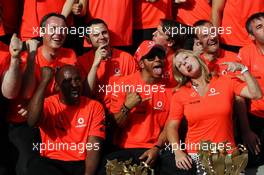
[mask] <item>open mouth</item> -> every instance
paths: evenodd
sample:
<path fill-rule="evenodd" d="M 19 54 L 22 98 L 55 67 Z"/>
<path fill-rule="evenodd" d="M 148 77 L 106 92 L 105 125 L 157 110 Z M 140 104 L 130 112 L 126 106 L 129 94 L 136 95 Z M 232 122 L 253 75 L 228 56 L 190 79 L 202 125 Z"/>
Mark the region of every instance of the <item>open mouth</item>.
<path fill-rule="evenodd" d="M 61 43 L 62 42 L 62 38 L 60 37 L 56 37 L 52 38 L 53 41 L 57 43 Z"/>
<path fill-rule="evenodd" d="M 212 40 L 208 41 L 208 43 L 209 46 L 214 46 L 218 44 L 218 41 L 216 40 Z"/>
<path fill-rule="evenodd" d="M 78 98 L 80 95 L 79 91 L 77 90 L 72 90 L 71 92 L 71 96 L 74 98 Z"/>
<path fill-rule="evenodd" d="M 192 71 L 192 65 L 188 65 L 187 67 L 187 71 L 190 72 Z"/>
<path fill-rule="evenodd" d="M 156 74 L 162 74 L 163 70 L 163 67 L 160 65 L 156 65 L 158 66 L 154 66 L 153 69 L 153 73 Z"/>

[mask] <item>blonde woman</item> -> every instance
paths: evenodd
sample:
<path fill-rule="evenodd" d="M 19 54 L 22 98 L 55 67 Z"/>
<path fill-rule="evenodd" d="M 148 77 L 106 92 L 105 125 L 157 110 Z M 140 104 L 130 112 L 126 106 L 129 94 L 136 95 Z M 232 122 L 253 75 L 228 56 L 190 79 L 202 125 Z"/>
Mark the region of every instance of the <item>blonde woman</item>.
<path fill-rule="evenodd" d="M 202 60 L 191 51 L 183 50 L 179 50 L 175 55 L 173 59 L 174 78 L 178 81 L 178 87 L 172 99 L 168 124 L 167 125 L 167 136 L 169 141 L 172 146 L 173 153 L 175 154 L 175 160 L 177 168 L 186 170 L 191 169 L 193 162 L 200 145 L 198 144 L 203 140 L 209 140 L 214 143 L 221 143 L 227 140 L 226 147 L 232 149 L 235 145 L 232 124 L 232 114 L 233 100 L 236 95 L 252 99 L 258 99 L 262 97 L 262 93 L 258 84 L 248 71 L 247 67 L 239 63 L 228 62 L 222 63 L 227 66 L 227 71 L 241 71 L 244 82 L 238 79 L 232 79 L 227 76 L 211 76 L 207 67 Z M 185 116 L 188 123 L 188 130 L 184 146 L 185 150 L 181 149 L 179 139 L 178 130 L 182 117 Z"/>

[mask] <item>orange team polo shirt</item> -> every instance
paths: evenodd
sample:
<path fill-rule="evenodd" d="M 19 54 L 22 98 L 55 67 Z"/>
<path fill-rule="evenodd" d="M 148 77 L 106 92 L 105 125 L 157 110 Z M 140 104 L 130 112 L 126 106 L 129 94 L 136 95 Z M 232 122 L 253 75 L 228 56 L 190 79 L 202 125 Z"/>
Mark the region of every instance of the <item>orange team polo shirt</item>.
<path fill-rule="evenodd" d="M 77 61 L 75 53 L 71 49 L 61 48 L 55 60 L 51 61 L 48 61 L 43 57 L 42 52 L 42 47 L 39 47 L 38 50 L 35 60 L 36 64 L 35 70 L 35 74 L 37 81 L 37 86 L 39 85 L 38 84 L 41 80 L 41 67 L 47 66 L 51 67 L 55 69 L 60 67 L 66 64 L 75 65 L 77 64 Z M 8 117 L 8 121 L 14 123 L 26 122 L 26 119 L 17 114 L 18 110 L 18 105 L 23 104 L 21 105 L 25 105 L 29 102 L 26 100 L 21 98 L 21 97 L 17 97 L 11 104 L 10 102 Z M 54 88 L 55 86 L 55 78 L 53 78 L 53 79 L 48 87 L 45 95 L 48 96 L 52 95 L 56 93 Z M 26 60 L 27 56 L 27 52 L 23 52 L 25 53 L 22 53 L 21 57 Z"/>
<path fill-rule="evenodd" d="M 0 36 L 1 36 L 5 35 L 5 31 L 2 23 L 0 21 Z"/>
<path fill-rule="evenodd" d="M 262 90 L 263 93 L 264 91 L 264 68 L 263 70 L 264 64 L 264 53 L 263 55 L 259 49 L 258 49 L 256 45 L 252 43 L 252 44 L 245 46 L 239 50 L 239 59 L 240 57 L 242 63 L 248 67 L 252 75 L 255 77 L 259 84 Z M 260 117 L 264 118 L 264 96 L 262 99 L 258 100 L 251 100 L 250 112 L 255 115 Z"/>
<path fill-rule="evenodd" d="M 118 84 L 120 89 L 116 88 L 116 91 L 112 94 L 111 98 L 110 111 L 113 113 L 118 113 L 122 106 L 125 101 L 126 95 L 126 86 L 130 86 L 131 92 L 138 92 L 139 96 L 143 99 L 151 97 L 151 99 L 143 102 L 139 104 L 130 111 L 128 115 L 125 127 L 121 128 L 115 138 L 115 144 L 122 148 L 150 148 L 154 146 L 157 142 L 158 138 L 166 123 L 169 111 L 169 98 L 171 95 L 171 91 L 165 88 L 165 86 L 161 84 L 155 84 L 151 85 L 147 84 L 143 81 L 141 77 L 141 73 L 139 71 L 135 73 L 121 78 Z"/>
<path fill-rule="evenodd" d="M 156 28 L 160 23 L 160 19 L 166 18 L 167 19 L 172 19 L 172 13 L 171 15 L 172 7 L 172 1 L 170 0 L 159 0 L 153 3 L 147 2 L 145 1 L 147 0 L 135 0 L 137 1 L 133 1 L 134 5 L 133 14 L 133 29 L 139 30 L 142 29 Z"/>
<path fill-rule="evenodd" d="M 20 13 L 19 6 L 20 4 L 18 0 L 1 0 L 1 2 L 0 7 L 2 11 L 1 14 L 3 24 L 1 25 L 0 23 L 0 36 L 6 34 L 11 34 L 17 31 L 17 30 L 19 26 L 19 11 Z"/>
<path fill-rule="evenodd" d="M 89 0 L 88 13 L 88 20 L 95 18 L 99 18 L 105 21 L 110 31 L 111 39 L 111 45 L 116 46 L 121 46 L 132 45 L 132 12 L 133 11 L 132 6 L 132 0 Z"/>
<path fill-rule="evenodd" d="M 44 115 L 39 124 L 42 142 L 42 146 L 40 148 L 40 152 L 42 156 L 52 159 L 60 160 L 65 161 L 77 161 L 86 159 L 86 150 L 99 150 L 99 144 L 92 144 L 88 142 L 88 136 L 94 136 L 99 137 L 105 139 L 105 131 L 104 120 L 105 116 L 103 107 L 100 103 L 94 100 L 85 97 L 81 97 L 80 105 L 76 106 L 68 106 L 60 102 L 59 95 L 55 95 L 49 97 L 45 99 L 43 111 L 44 111 Z"/>
<path fill-rule="evenodd" d="M 210 20 L 211 16 L 211 7 L 207 0 L 187 0 L 187 1 L 178 5 L 178 12 L 176 13 L 176 17 L 177 21 L 190 26 L 194 26 L 192 25 L 197 21 L 202 19 L 206 20 Z"/>
<path fill-rule="evenodd" d="M 20 34 L 23 41 L 34 37 L 38 37 L 39 35 L 39 30 L 41 19 L 47 14 L 52 12 L 61 14 L 65 1 L 67 0 L 55 0 L 57 1 L 51 0 L 24 0 L 24 10 L 21 23 Z M 38 28 L 38 31 L 33 30 Z"/>
<path fill-rule="evenodd" d="M 196 152 L 195 146 L 191 146 L 191 144 L 199 144 L 202 140 L 206 141 L 209 140 L 215 143 L 219 143 L 227 141 L 230 147 L 235 145 L 233 131 L 232 113 L 234 94 L 239 95 L 241 91 L 246 85 L 240 82 L 235 79 L 232 79 L 226 76 L 220 76 L 219 78 L 213 77 L 210 82 L 208 91 L 202 98 L 190 84 L 182 87 L 176 91 L 172 98 L 169 117 L 170 120 L 181 120 L 185 116 L 188 122 L 188 130 L 185 142 L 187 151 L 190 153 Z"/>
<path fill-rule="evenodd" d="M 244 46 L 251 43 L 251 41 L 245 27 L 246 20 L 253 14 L 259 12 L 263 12 L 264 10 L 264 1 L 262 0 L 256 0 L 252 1 L 244 0 L 226 0 L 226 1 L 223 13 L 222 26 L 226 29 L 227 27 L 231 27 L 231 34 L 227 34 L 230 32 L 227 32 L 223 35 L 222 36 L 225 44 L 237 46 Z"/>
<path fill-rule="evenodd" d="M 240 62 L 240 61 L 235 53 L 233 52 L 228 51 L 221 49 L 220 54 L 220 56 L 216 59 L 212 61 L 208 61 L 205 57 L 204 54 L 201 54 L 200 57 L 206 64 L 208 67 L 210 72 L 213 72 L 217 74 L 218 75 L 223 75 L 236 76 L 238 74 L 237 72 L 233 73 L 234 72 L 227 71 L 227 66 L 225 65 L 221 65 L 222 63 L 227 62 Z"/>
<path fill-rule="evenodd" d="M 1 42 L 0 43 L 0 85 L 1 83 L 2 77 L 4 73 L 8 68 L 10 61 L 10 57 L 9 50 L 8 46 Z"/>
<path fill-rule="evenodd" d="M 94 93 L 96 96 L 95 98 L 101 102 L 104 106 L 105 108 L 109 109 L 111 98 L 111 85 L 122 76 L 128 75 L 132 73 L 136 72 L 136 63 L 134 59 L 129 53 L 113 48 L 112 51 L 112 57 L 108 60 L 102 60 L 97 70 L 97 83 Z M 92 50 L 78 58 L 78 67 L 80 67 L 81 68 L 83 77 L 85 77 L 85 81 L 88 74 L 93 63 L 95 54 L 94 50 Z M 108 87 L 107 93 L 106 90 L 106 86 Z"/>
<path fill-rule="evenodd" d="M 165 61 L 163 77 L 163 82 L 166 86 L 166 88 L 174 88 L 177 84 L 177 82 L 174 78 L 173 69 L 173 57 L 175 52 L 173 50 L 169 50 L 168 54 L 167 52 L 167 57 Z"/>

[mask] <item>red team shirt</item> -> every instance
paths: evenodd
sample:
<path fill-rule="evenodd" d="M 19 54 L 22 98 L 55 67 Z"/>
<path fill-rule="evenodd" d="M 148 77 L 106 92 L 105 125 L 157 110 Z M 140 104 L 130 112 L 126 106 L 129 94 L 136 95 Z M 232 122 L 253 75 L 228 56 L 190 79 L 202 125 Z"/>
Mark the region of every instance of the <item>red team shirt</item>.
<path fill-rule="evenodd" d="M 240 58 L 242 63 L 248 67 L 252 75 L 255 77 L 259 84 L 263 92 L 264 92 L 264 68 L 263 70 L 264 64 L 264 53 L 263 55 L 259 49 L 258 49 L 256 45 L 252 43 L 252 44 L 246 46 L 240 49 L 239 54 L 239 58 Z M 251 100 L 250 112 L 255 115 L 260 117 L 264 118 L 264 96 L 262 99 L 258 100 Z"/>
<path fill-rule="evenodd" d="M 48 66 L 55 69 L 62 66 L 66 64 L 75 65 L 77 64 L 77 61 L 75 53 L 71 49 L 61 48 L 55 60 L 51 61 L 50 62 L 45 59 L 42 54 L 42 47 L 39 47 L 37 53 L 35 60 L 36 64 L 35 71 L 35 75 L 38 83 L 37 84 L 41 81 L 41 67 Z M 7 116 L 8 116 L 8 121 L 14 123 L 26 122 L 26 119 L 17 114 L 18 110 L 19 110 L 17 106 L 21 104 L 23 105 L 27 104 L 27 100 L 20 98 L 22 97 L 16 97 L 18 98 L 12 101 L 14 102 L 10 103 L 10 104 Z M 48 87 L 46 92 L 46 96 L 49 96 L 55 94 L 56 92 L 54 88 L 55 84 L 55 78 L 53 78 L 53 79 Z M 21 53 L 21 57 L 24 63 L 23 69 L 25 69 L 25 65 L 27 56 L 27 52 Z"/>
<path fill-rule="evenodd" d="M 156 28 L 160 23 L 160 19 L 166 18 L 167 19 L 172 19 L 172 13 L 171 15 L 172 7 L 172 1 L 170 0 L 159 0 L 153 3 L 147 2 L 144 0 L 135 0 L 137 1 L 133 1 L 134 5 L 133 22 L 133 29 L 138 29 L 136 30 L 143 29 Z"/>
<path fill-rule="evenodd" d="M 94 100 L 85 97 L 81 97 L 80 105 L 76 106 L 68 106 L 60 102 L 59 95 L 55 95 L 49 97 L 45 99 L 44 106 L 43 110 L 44 114 L 39 124 L 42 142 L 42 147 L 41 155 L 48 158 L 66 161 L 77 161 L 86 159 L 86 150 L 98 150 L 98 144 L 92 145 L 88 141 L 88 136 L 96 136 L 105 139 L 104 115 L 104 110 L 101 104 Z M 48 150 L 48 144 L 53 144 L 54 146 L 52 149 L 51 145 Z M 68 146 L 58 146 L 63 144 Z"/>
<path fill-rule="evenodd" d="M 19 26 L 19 9 L 18 11 L 19 5 L 19 1 L 17 0 L 1 0 L 0 7 L 2 11 L 1 14 L 1 16 L 3 24 L 0 23 L 0 36 L 3 35 L 7 34 L 11 34 L 16 31 Z"/>
<path fill-rule="evenodd" d="M 127 85 L 131 85 L 131 92 L 133 92 L 132 88 L 139 93 L 140 97 L 143 99 L 151 97 L 151 99 L 143 102 L 139 104 L 135 107 L 129 112 L 125 127 L 116 135 L 115 143 L 122 148 L 150 148 L 154 146 L 157 142 L 160 134 L 162 130 L 165 125 L 169 111 L 169 97 L 171 96 L 171 92 L 166 89 L 164 85 L 160 84 L 150 85 L 146 84 L 142 79 L 139 71 L 135 73 L 121 78 L 118 82 L 119 85 Z M 110 111 L 113 113 L 118 113 L 120 110 L 125 100 L 126 96 L 126 90 L 123 86 L 123 90 L 118 90 L 112 94 L 111 98 Z M 152 89 L 152 92 L 146 89 Z M 139 88 L 143 88 L 140 90 Z"/>
<path fill-rule="evenodd" d="M 136 70 L 136 63 L 134 59 L 129 53 L 113 48 L 112 51 L 112 55 L 110 59 L 108 60 L 102 60 L 97 70 L 97 82 L 95 90 L 96 97 L 95 98 L 99 100 L 107 109 L 109 109 L 111 97 L 110 97 L 112 92 L 108 92 L 106 95 L 106 85 L 111 85 L 122 76 L 128 75 L 135 72 Z M 92 50 L 78 58 L 78 67 L 80 67 L 81 68 L 83 77 L 86 79 L 87 76 L 93 63 L 95 54 L 94 50 Z"/>
<path fill-rule="evenodd" d="M 219 143 L 227 141 L 231 147 L 235 145 L 233 134 L 233 126 L 232 115 L 233 103 L 234 95 L 240 95 L 241 90 L 246 86 L 242 83 L 237 81 L 226 76 L 220 76 L 219 78 L 213 77 L 210 82 L 208 91 L 204 96 L 200 96 L 193 87 L 189 84 L 180 88 L 178 91 L 176 91 L 172 98 L 169 117 L 170 120 L 181 120 L 185 116 L 188 122 L 188 130 L 185 142 L 189 148 L 187 146 L 187 150 L 189 153 L 193 153 L 197 151 L 195 148 L 190 146 L 193 143 L 198 144 L 202 140 L 206 141 L 209 140 L 215 143 Z"/>
<path fill-rule="evenodd" d="M 252 1 L 244 0 L 226 0 L 226 1 L 223 13 L 222 23 L 222 27 L 227 28 L 227 27 L 231 27 L 231 34 L 227 34 L 227 32 L 223 35 L 222 36 L 225 44 L 237 46 L 244 46 L 251 43 L 251 39 L 250 39 L 245 27 L 246 20 L 253 14 L 259 12 L 263 12 L 264 10 L 264 1 L 262 0 L 256 0 Z"/>
<path fill-rule="evenodd" d="M 10 57 L 9 50 L 8 46 L 1 42 L 0 43 L 0 83 L 1 85 L 2 77 L 4 73 L 8 68 L 10 61 Z"/>
<path fill-rule="evenodd" d="M 176 17 L 177 21 L 190 26 L 194 26 L 192 25 L 197 21 L 202 19 L 211 21 L 210 20 L 211 16 L 211 7 L 207 0 L 187 0 L 186 2 L 182 3 L 178 6 L 178 13 L 177 11 Z"/>
<path fill-rule="evenodd" d="M 39 35 L 39 28 L 41 20 L 45 15 L 52 12 L 61 14 L 65 1 L 67 0 L 55 0 L 57 1 L 51 0 L 40 0 L 42 1 L 36 0 L 25 0 L 24 3 L 24 10 L 21 23 L 20 34 L 23 41 L 34 37 L 38 37 Z M 38 32 L 34 30 L 34 28 L 38 28 Z"/>
<path fill-rule="evenodd" d="M 109 32 L 110 30 L 111 40 L 111 45 L 116 46 L 132 45 L 132 12 L 132 0 L 121 0 L 123 1 L 117 0 L 89 0 L 88 9 L 88 19 L 99 18 L 105 21 L 108 26 Z"/>

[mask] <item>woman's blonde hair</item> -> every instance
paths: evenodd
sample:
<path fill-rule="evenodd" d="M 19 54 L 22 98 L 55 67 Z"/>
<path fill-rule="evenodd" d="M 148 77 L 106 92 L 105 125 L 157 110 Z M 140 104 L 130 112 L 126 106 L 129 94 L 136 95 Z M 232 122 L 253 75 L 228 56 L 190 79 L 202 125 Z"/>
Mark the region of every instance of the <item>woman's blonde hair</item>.
<path fill-rule="evenodd" d="M 173 70 L 174 78 L 178 83 L 177 87 L 180 87 L 184 85 L 188 82 L 190 81 L 190 77 L 188 77 L 184 75 L 180 72 L 175 64 L 175 59 L 178 54 L 183 53 L 193 57 L 197 60 L 201 67 L 202 73 L 203 74 L 205 75 L 205 80 L 208 84 L 209 83 L 212 76 L 211 75 L 209 72 L 208 68 L 204 62 L 205 61 L 201 60 L 199 56 L 192 51 L 188 50 L 181 49 L 177 51 L 173 57 Z"/>

